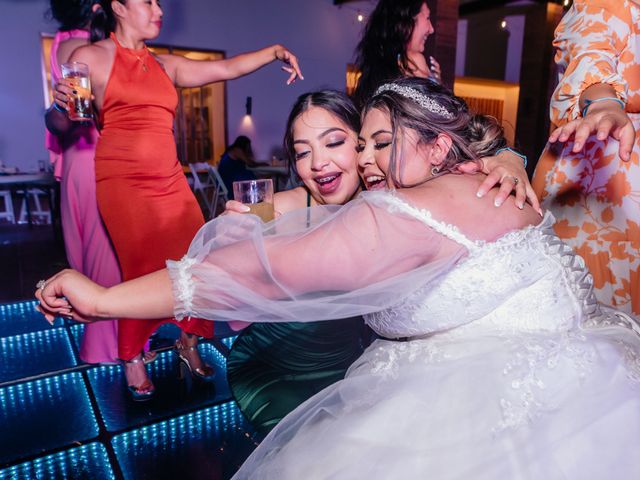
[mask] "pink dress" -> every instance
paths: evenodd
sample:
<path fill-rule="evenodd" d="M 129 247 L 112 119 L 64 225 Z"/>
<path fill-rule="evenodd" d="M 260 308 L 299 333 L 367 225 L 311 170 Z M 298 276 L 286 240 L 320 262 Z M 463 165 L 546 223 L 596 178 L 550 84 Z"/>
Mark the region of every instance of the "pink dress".
<path fill-rule="evenodd" d="M 54 173 L 61 185 L 61 213 L 63 232 L 67 258 L 71 267 L 81 272 L 99 284 L 105 286 L 111 286 L 121 282 L 121 275 L 117 259 L 99 214 L 97 206 L 94 156 L 99 133 L 92 125 L 78 127 L 63 137 L 58 137 L 46 132 L 46 145 L 50 153 L 50 159 L 54 166 Z M 117 361 L 117 320 L 86 324 L 80 350 L 80 358 L 87 363 L 108 363 Z M 59 31 L 53 41 L 51 52 L 51 73 L 52 83 L 56 83 L 62 75 L 57 60 L 57 51 L 60 43 L 71 38 L 89 38 L 89 33 L 83 30 Z"/>

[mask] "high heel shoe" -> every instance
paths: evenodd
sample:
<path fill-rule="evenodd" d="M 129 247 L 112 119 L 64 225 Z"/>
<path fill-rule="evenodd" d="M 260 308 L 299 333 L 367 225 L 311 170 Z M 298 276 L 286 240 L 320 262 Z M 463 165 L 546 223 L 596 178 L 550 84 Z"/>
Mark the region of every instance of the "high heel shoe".
<path fill-rule="evenodd" d="M 127 388 L 132 400 L 139 402 L 150 400 L 154 396 L 155 392 L 155 387 L 148 377 L 142 384 L 138 386 L 132 385 L 127 385 Z M 144 363 L 141 358 L 136 358 L 123 362 L 126 364 L 131 364 Z"/>
<path fill-rule="evenodd" d="M 175 351 L 179 361 L 179 378 L 183 379 L 188 371 L 193 376 L 201 380 L 209 382 L 215 378 L 215 370 L 203 361 L 203 366 L 194 369 L 190 361 L 183 353 L 187 351 L 197 351 L 197 346 L 190 346 L 184 345 L 179 339 L 175 343 Z"/>

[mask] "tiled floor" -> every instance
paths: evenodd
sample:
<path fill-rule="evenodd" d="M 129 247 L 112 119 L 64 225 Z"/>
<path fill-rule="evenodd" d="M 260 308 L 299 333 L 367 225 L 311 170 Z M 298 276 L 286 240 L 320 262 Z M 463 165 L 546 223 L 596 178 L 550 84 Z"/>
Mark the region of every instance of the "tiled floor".
<path fill-rule="evenodd" d="M 152 401 L 135 403 L 126 394 L 124 375 L 118 366 L 94 366 L 82 364 L 77 355 L 82 326 L 58 319 L 51 327 L 33 312 L 34 301 L 0 306 L 0 421 L 0 479 L 166 479 L 225 479 L 231 476 L 256 445 L 255 435 L 236 407 L 226 382 L 226 354 L 233 338 L 217 339 L 201 345 L 201 354 L 216 370 L 215 381 L 208 383 L 195 381 L 190 377 L 180 380 L 177 375 L 177 361 L 170 346 L 180 333 L 174 325 L 164 325 L 153 339 L 152 347 L 160 352 L 156 361 L 148 366 L 158 391 Z"/>
<path fill-rule="evenodd" d="M 235 405 L 226 382 L 226 357 L 233 338 L 217 338 L 201 346 L 202 355 L 216 370 L 215 382 L 207 383 L 178 379 L 176 359 L 170 348 L 179 332 L 174 325 L 163 325 L 152 341 L 152 347 L 160 352 L 156 361 L 149 366 L 157 388 L 157 395 L 150 402 L 136 403 L 127 398 L 122 370 L 116 366 L 94 366 L 83 364 L 77 356 L 83 326 L 58 319 L 51 327 L 34 310 L 35 302 L 30 299 L 38 279 L 45 278 L 66 265 L 64 251 L 51 226 L 0 226 L 0 351 L 0 480 L 17 479 L 132 479 L 228 479 L 256 446 L 255 436 Z M 222 324 L 216 331 L 224 335 Z"/>

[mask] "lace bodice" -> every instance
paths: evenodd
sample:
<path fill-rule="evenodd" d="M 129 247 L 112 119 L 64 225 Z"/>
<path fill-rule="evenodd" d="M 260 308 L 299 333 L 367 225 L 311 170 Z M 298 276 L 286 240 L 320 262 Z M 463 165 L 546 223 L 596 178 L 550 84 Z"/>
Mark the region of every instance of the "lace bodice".
<path fill-rule="evenodd" d="M 387 338 L 414 337 L 454 330 L 461 333 L 476 329 L 503 331 L 555 331 L 566 330 L 585 322 L 605 321 L 607 316 L 599 307 L 593 294 L 593 281 L 582 259 L 556 237 L 552 230 L 553 216 L 548 212 L 540 224 L 506 234 L 494 242 L 473 241 L 464 236 L 456 227 L 434 220 L 428 211 L 414 208 L 397 197 L 388 197 L 393 209 L 419 219 L 439 233 L 464 246 L 468 251 L 468 256 L 462 260 L 435 286 L 430 283 L 414 292 L 400 303 L 382 311 L 364 316 L 367 322 L 379 335 Z"/>

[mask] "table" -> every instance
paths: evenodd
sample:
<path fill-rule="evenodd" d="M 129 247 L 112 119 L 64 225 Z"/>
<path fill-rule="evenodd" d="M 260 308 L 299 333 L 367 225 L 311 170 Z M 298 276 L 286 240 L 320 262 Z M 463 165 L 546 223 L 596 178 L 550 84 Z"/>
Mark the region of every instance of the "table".
<path fill-rule="evenodd" d="M 284 165 L 275 166 L 275 165 L 262 165 L 257 167 L 247 168 L 259 178 L 273 177 L 274 183 L 275 191 L 280 191 L 285 188 L 290 172 L 288 167 Z"/>
<path fill-rule="evenodd" d="M 54 223 L 54 204 L 51 193 L 51 188 L 56 184 L 52 173 L 48 172 L 41 172 L 39 173 L 23 173 L 4 175 L 0 175 L 0 188 L 12 191 L 22 191 L 24 195 L 27 212 L 28 227 L 32 227 L 32 222 L 31 209 L 28 197 L 28 188 L 41 188 L 47 192 L 52 215 L 52 226 Z"/>

